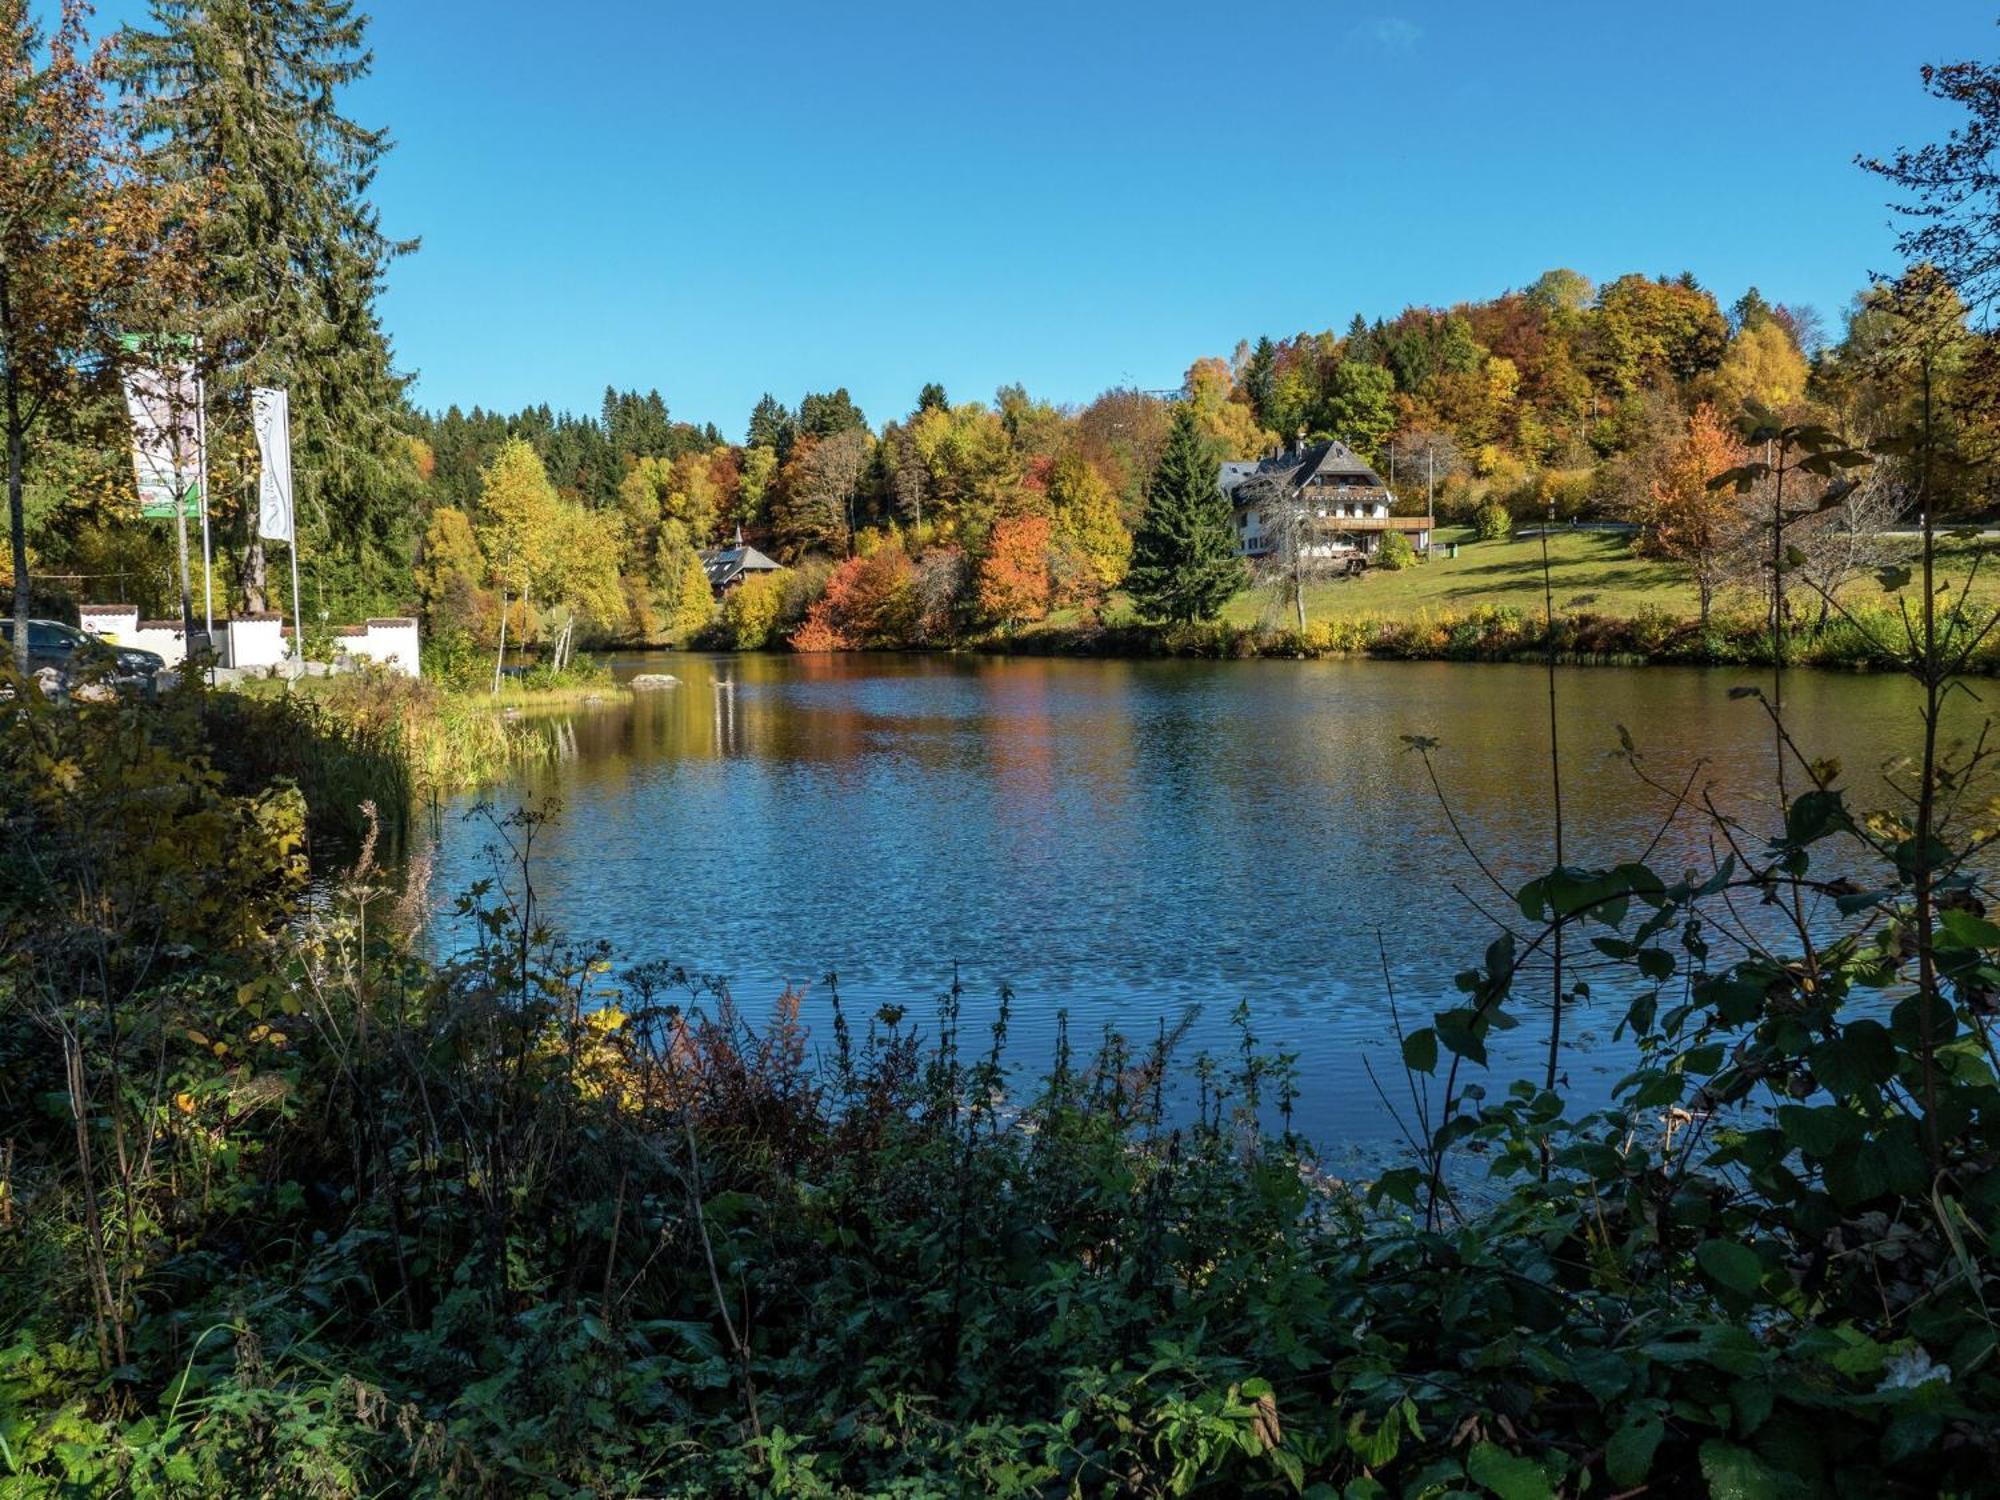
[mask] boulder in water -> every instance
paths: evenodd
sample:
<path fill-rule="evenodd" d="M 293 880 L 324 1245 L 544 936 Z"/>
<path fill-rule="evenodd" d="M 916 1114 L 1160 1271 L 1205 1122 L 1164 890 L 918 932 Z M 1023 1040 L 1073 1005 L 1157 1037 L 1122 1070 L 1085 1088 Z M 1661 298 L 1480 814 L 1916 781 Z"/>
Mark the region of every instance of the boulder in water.
<path fill-rule="evenodd" d="M 679 685 L 679 679 L 672 674 L 654 673 L 638 674 L 628 682 L 628 686 L 635 691 L 663 690 Z"/>

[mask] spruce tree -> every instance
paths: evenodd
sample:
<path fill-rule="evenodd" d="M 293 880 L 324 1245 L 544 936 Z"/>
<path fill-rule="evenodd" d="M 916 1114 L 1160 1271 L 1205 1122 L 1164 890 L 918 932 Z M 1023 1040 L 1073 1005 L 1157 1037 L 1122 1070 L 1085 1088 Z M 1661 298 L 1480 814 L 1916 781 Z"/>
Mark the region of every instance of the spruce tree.
<path fill-rule="evenodd" d="M 1143 617 L 1178 623 L 1211 620 L 1246 582 L 1246 570 L 1233 534 L 1230 505 L 1219 489 L 1217 462 L 1196 428 L 1191 407 L 1184 404 L 1177 409 L 1172 432 L 1148 486 L 1145 509 L 1135 537 L 1124 586 Z"/>
<path fill-rule="evenodd" d="M 398 374 L 375 308 L 388 264 L 416 244 L 388 239 L 367 196 L 389 137 L 341 114 L 340 95 L 370 72 L 365 20 L 348 0 L 151 0 L 149 25 L 127 28 L 119 40 L 119 79 L 135 100 L 152 168 L 166 178 L 213 184 L 217 195 L 202 227 L 200 255 L 205 269 L 187 321 L 203 342 L 210 392 L 210 444 L 215 522 L 240 547 L 242 598 L 253 608 L 265 604 L 263 549 L 256 535 L 255 466 L 222 471 L 223 454 L 254 455 L 247 431 L 250 387 L 289 388 L 301 563 L 325 604 L 344 611 L 392 605 L 405 591 L 416 473 L 404 427 L 406 378 Z"/>

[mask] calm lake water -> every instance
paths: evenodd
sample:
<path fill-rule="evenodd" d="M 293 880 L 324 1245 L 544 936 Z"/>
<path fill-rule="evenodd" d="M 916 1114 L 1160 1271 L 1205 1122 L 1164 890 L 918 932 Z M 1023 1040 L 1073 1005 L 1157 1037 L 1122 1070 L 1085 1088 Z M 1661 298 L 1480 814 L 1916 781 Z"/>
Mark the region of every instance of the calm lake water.
<path fill-rule="evenodd" d="M 1468 897 L 1490 904 L 1403 735 L 1436 736 L 1439 771 L 1468 836 L 1511 887 L 1549 864 L 1547 679 L 1539 667 L 1365 662 L 1103 662 L 900 656 L 622 657 L 616 672 L 671 671 L 680 686 L 538 725 L 564 752 L 490 795 L 500 807 L 557 799 L 561 812 L 538 838 L 537 891 L 570 936 L 607 939 L 621 955 L 723 976 L 752 1016 L 789 984 L 810 986 L 806 1012 L 825 1034 L 822 975 L 835 971 L 851 1019 L 894 1001 L 927 1021 L 958 964 L 971 1042 L 981 1044 L 1001 986 L 1014 992 L 1012 1056 L 1024 1066 L 1046 1059 L 1059 1009 L 1084 1049 L 1112 1026 L 1142 1040 L 1197 1007 L 1187 1050 L 1234 1051 L 1229 1012 L 1247 1000 L 1259 1038 L 1299 1054 L 1299 1119 L 1332 1159 L 1379 1152 L 1394 1136 L 1363 1063 L 1400 1088 L 1383 963 L 1405 1016 L 1422 1025 L 1493 933 Z M 1748 670 L 1566 668 L 1557 686 L 1571 864 L 1634 858 L 1655 835 L 1664 804 L 1611 755 L 1622 723 L 1661 778 L 1678 781 L 1703 757 L 1702 783 L 1740 811 L 1770 804 L 1771 733 L 1757 703 L 1728 699 Z M 1870 803 L 1885 759 L 1910 744 L 1912 693 L 1899 679 L 1799 673 L 1787 681 L 1796 732 L 1809 753 L 1838 755 Z M 1622 1007 L 1606 995 L 1573 1022 L 1572 1085 L 1599 1097 L 1627 1059 L 1609 1037 Z M 433 888 L 445 896 L 490 871 L 485 830 L 451 817 L 438 849 Z M 1495 1072 L 1538 1070 L 1539 1017 L 1498 1049 Z M 1654 866 L 1674 871 L 1702 858 L 1693 829 L 1664 842 Z"/>

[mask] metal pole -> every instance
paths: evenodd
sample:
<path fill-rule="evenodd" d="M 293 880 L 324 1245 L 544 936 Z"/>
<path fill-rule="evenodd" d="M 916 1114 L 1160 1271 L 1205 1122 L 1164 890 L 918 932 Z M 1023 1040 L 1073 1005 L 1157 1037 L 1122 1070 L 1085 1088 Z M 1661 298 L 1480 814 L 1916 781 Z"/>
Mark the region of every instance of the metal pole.
<path fill-rule="evenodd" d="M 196 379 L 197 419 L 197 440 L 201 513 L 205 603 L 205 629 L 213 650 L 213 625 L 212 557 L 207 493 L 209 472 L 206 432 L 206 399 L 205 378 L 200 370 L 201 346 L 198 338 L 194 345 Z"/>
<path fill-rule="evenodd" d="M 302 609 L 298 553 L 298 544 L 296 511 L 294 506 L 291 521 L 292 536 L 290 544 L 292 581 L 294 609 L 294 651 L 297 676 L 302 677 L 305 673 L 304 641 L 302 622 Z"/>

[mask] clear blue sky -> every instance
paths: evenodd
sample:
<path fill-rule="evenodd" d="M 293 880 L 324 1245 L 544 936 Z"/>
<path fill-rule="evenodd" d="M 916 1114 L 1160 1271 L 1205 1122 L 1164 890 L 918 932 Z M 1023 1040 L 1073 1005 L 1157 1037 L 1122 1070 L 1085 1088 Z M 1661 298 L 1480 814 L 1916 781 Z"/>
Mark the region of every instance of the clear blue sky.
<path fill-rule="evenodd" d="M 1491 295 L 1563 263 L 1594 277 L 1691 270 L 1728 303 L 1753 281 L 1773 300 L 1816 303 L 1834 328 L 1850 295 L 1893 259 L 1885 192 L 1851 158 L 1935 137 L 1951 118 L 1919 93 L 1921 62 L 2000 55 L 1995 0 L 1687 0 L 1677 5 L 1356 0 L 961 5 L 500 0 L 375 0 L 376 76 L 352 97 L 351 112 L 399 139 L 378 181 L 386 229 L 425 241 L 394 270 L 384 317 L 422 405 L 595 407 L 605 384 L 661 389 L 675 414 L 736 436 L 763 389 L 789 400 L 844 383 L 875 422 L 907 409 L 927 379 L 968 400 L 1017 379 L 1039 396 L 1075 403 L 1110 385 L 1173 386 L 1190 360 L 1254 335 L 1344 326 L 1351 316 Z M 105 20 L 134 15 L 141 0 L 102 0 Z"/>

